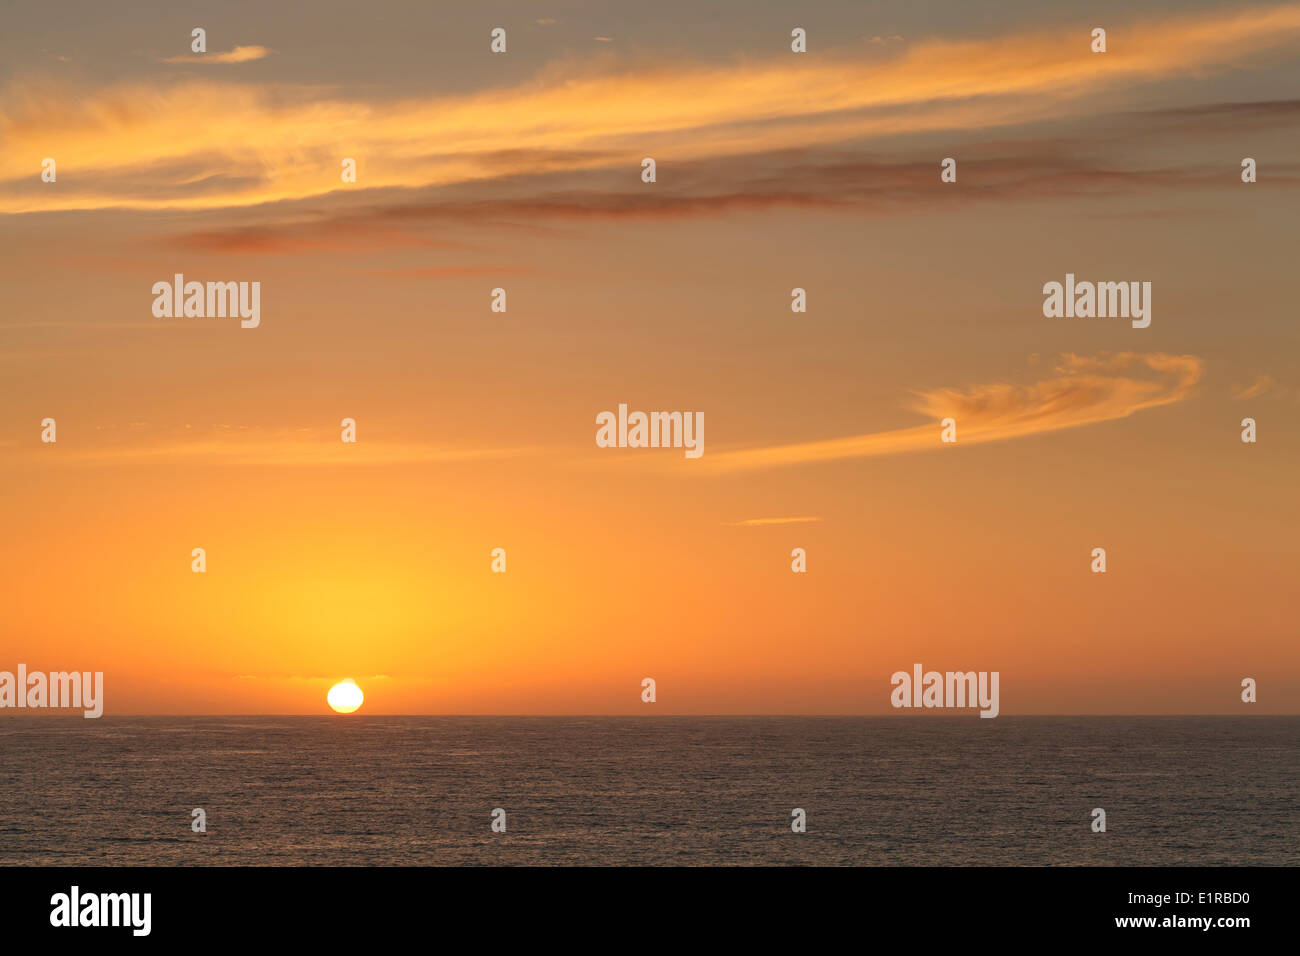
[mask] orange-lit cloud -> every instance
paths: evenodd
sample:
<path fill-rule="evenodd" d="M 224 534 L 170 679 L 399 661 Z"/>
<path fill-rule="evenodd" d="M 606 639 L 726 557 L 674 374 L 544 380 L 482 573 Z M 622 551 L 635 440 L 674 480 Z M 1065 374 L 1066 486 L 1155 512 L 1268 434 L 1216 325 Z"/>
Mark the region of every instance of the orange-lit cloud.
<path fill-rule="evenodd" d="M 700 462 L 713 471 L 732 471 L 794 465 L 937 449 L 941 447 L 939 421 L 952 417 L 956 422 L 958 446 L 1010 439 L 1125 418 L 1141 411 L 1182 401 L 1191 396 L 1203 373 L 1203 360 L 1193 355 L 1143 354 L 1129 352 L 1085 357 L 1067 353 L 1056 366 L 1057 377 L 1025 386 L 1006 384 L 980 385 L 964 391 L 947 388 L 918 393 L 912 409 L 932 420 L 925 425 L 833 439 L 708 454 Z M 1155 372 L 1155 379 L 1129 376 L 1130 371 Z"/>
<path fill-rule="evenodd" d="M 515 227 L 538 220 L 670 220 L 785 208 L 849 211 L 856 215 L 889 215 L 940 205 L 947 209 L 966 203 L 991 202 L 1005 203 L 1194 189 L 1220 185 L 1224 176 L 1222 168 L 1123 169 L 1069 152 L 1070 144 L 1045 142 L 1014 156 L 963 159 L 963 189 L 952 193 L 934 189 L 933 156 L 889 162 L 822 154 L 769 154 L 682 164 L 678 171 L 684 181 L 670 194 L 628 191 L 607 172 L 590 175 L 587 188 L 566 190 L 544 176 L 517 179 L 529 186 L 529 194 L 463 198 L 461 187 L 408 190 L 391 202 L 329 212 L 318 209 L 289 213 L 279 206 L 266 209 L 266 223 L 204 229 L 158 240 L 165 245 L 222 253 L 291 254 L 319 248 L 426 246 L 465 246 L 430 234 L 434 226 Z M 1280 162 L 1271 171 L 1270 185 L 1280 190 L 1300 186 L 1300 167 Z M 1150 114 L 1141 114 L 1145 137 L 1159 120 Z M 1224 134 L 1206 129 L 1206 138 Z"/>
<path fill-rule="evenodd" d="M 728 526 L 743 527 L 748 527 L 791 524 L 798 523 L 816 523 L 824 520 L 818 516 L 795 516 L 791 517 L 756 518 L 727 523 Z"/>
<path fill-rule="evenodd" d="M 268 433 L 258 429 L 226 428 L 199 438 L 177 437 L 173 440 L 145 441 L 128 443 L 116 442 L 80 448 L 60 446 L 35 448 L 27 453 L 47 464 L 87 465 L 97 466 L 161 464 L 171 462 L 197 462 L 215 465 L 282 466 L 396 465 L 422 463 L 447 463 L 508 458 L 538 453 L 540 449 L 533 447 L 490 448 L 459 448 L 409 441 L 396 441 L 379 438 L 353 443 L 341 442 L 337 433 L 314 436 L 302 433 Z"/>
<path fill-rule="evenodd" d="M 234 64 L 258 60 L 269 56 L 272 51 L 265 47 L 256 45 L 238 46 L 227 52 L 182 55 L 162 59 L 161 62 L 171 64 L 196 64 L 215 65 Z"/>
<path fill-rule="evenodd" d="M 1232 390 L 1232 398 L 1239 400 L 1246 400 L 1261 396 L 1275 388 L 1277 384 L 1271 375 L 1261 373 L 1250 386 L 1234 386 Z"/>
<path fill-rule="evenodd" d="M 778 59 L 727 66 L 679 64 L 615 73 L 560 66 L 518 86 L 470 94 L 383 102 L 341 100 L 333 90 L 196 81 L 115 86 L 88 97 L 83 89 L 14 81 L 4 92 L 0 128 L 7 147 L 0 159 L 0 181 L 39 183 L 34 157 L 52 156 L 61 162 L 58 188 L 4 190 L 0 212 L 82 208 L 216 208 L 322 195 L 342 188 L 338 167 L 343 156 L 358 158 L 360 189 L 443 185 L 536 170 L 526 162 L 513 169 L 485 165 L 482 157 L 508 150 L 569 152 L 572 171 L 635 164 L 653 153 L 667 172 L 672 163 L 766 151 L 797 141 L 811 147 L 873 136 L 942 129 L 974 129 L 1096 110 L 1095 95 L 1114 87 L 1256 63 L 1268 53 L 1300 49 L 1300 5 L 1292 4 L 1112 26 L 1127 39 L 1102 56 L 1089 52 L 1086 27 L 969 41 L 929 40 L 888 53 Z M 204 189 L 177 188 L 177 176 Z"/>

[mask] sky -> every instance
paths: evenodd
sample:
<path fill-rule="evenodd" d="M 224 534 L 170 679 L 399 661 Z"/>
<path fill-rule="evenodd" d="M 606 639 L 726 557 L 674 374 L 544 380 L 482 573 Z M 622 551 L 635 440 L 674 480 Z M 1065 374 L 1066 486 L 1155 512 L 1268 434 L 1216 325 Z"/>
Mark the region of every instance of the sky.
<path fill-rule="evenodd" d="M 1294 311 L 1294 237 L 1300 182 L 1300 3 L 492 3 L 260 4 L 9 4 L 0 13 L 0 645 L 0 669 L 104 671 L 106 713 L 324 713 L 327 687 L 351 677 L 366 691 L 365 713 L 890 714 L 890 675 L 912 669 L 999 671 L 1002 714 L 1300 713 L 1295 482 L 1300 464 L 1300 360 Z M 619 408 L 703 412 L 705 453 L 596 446 L 596 415 Z M 1045 317 L 1043 285 L 1078 280 L 1151 282 L 1151 320 Z M 260 320 L 155 317 L 153 285 L 186 280 L 260 282 Z M 1242 678 L 1258 681 L 1258 703 L 1240 702 Z M 791 52 L 793 28 L 807 30 L 807 53 Z M 507 52 L 490 51 L 493 28 L 506 29 Z M 939 441 L 945 417 L 957 421 L 957 442 Z M 1257 182 L 1242 183 L 1242 158 L 1256 160 Z M 355 419 L 357 442 L 340 441 L 342 419 Z M 206 53 L 191 52 L 193 28 L 206 30 Z M 792 572 L 792 549 L 805 549 L 807 573 Z M 41 441 L 43 419 L 56 419 L 57 442 Z"/>

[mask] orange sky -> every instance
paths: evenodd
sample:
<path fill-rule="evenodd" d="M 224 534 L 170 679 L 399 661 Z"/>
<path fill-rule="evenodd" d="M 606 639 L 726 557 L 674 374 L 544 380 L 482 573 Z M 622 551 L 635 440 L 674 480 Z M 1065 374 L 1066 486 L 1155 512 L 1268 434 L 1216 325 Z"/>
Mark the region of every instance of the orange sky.
<path fill-rule="evenodd" d="M 602 20 L 580 3 L 506 19 L 511 51 L 492 57 L 485 20 L 453 23 L 415 81 L 404 42 L 360 21 L 356 74 L 321 75 L 312 30 L 344 31 L 333 6 L 312 29 L 250 13 L 208 25 L 210 52 L 263 47 L 212 65 L 186 62 L 191 13 L 159 15 L 128 44 L 93 6 L 79 25 L 16 21 L 0 45 L 0 399 L 0 579 L 5 582 L 0 668 L 104 670 L 107 713 L 320 713 L 328 685 L 351 676 L 366 690 L 365 713 L 643 713 L 641 678 L 658 681 L 657 713 L 889 713 L 889 675 L 902 668 L 1000 670 L 1002 713 L 1241 713 L 1240 679 L 1259 680 L 1258 714 L 1300 709 L 1295 536 L 1300 376 L 1291 286 L 1297 204 L 1300 4 L 1203 4 L 1130 13 L 1128 6 L 1011 9 L 994 23 L 908 10 L 867 25 L 850 5 L 829 5 L 809 31 L 809 54 L 789 53 L 787 13 L 767 11 L 727 38 L 690 28 L 695 8 Z M 595 416 L 618 408 L 703 411 L 706 454 L 595 447 Z M 196 281 L 260 281 L 262 323 L 153 317 L 151 286 L 179 271 Z M 1152 282 L 1154 321 L 1044 318 L 1041 287 L 1065 277 Z M 1099 16 L 1110 33 L 1106 55 L 1087 49 Z M 940 445 L 938 421 L 957 418 L 958 444 Z M 958 182 L 939 183 L 939 159 L 958 158 Z M 358 158 L 357 184 L 338 182 L 343 156 Z M 1241 157 L 1258 160 L 1259 182 L 1240 183 Z M 1089 573 L 1092 548 L 1108 549 L 1108 573 Z M 807 549 L 808 574 L 790 573 L 791 548 Z M 343 417 L 358 421 L 357 445 L 338 441 Z M 1239 441 L 1244 416 L 1258 420 L 1258 444 Z M 808 313 L 790 312 L 791 288 L 807 289 Z M 642 157 L 657 159 L 658 182 L 640 182 Z M 43 418 L 57 419 L 58 443 L 40 443 Z M 508 311 L 489 311 L 494 287 L 508 289 Z M 194 547 L 207 549 L 207 574 L 189 570 Z M 495 547 L 507 549 L 508 573 L 490 573 Z M 57 182 L 40 181 L 43 157 L 57 159 Z"/>

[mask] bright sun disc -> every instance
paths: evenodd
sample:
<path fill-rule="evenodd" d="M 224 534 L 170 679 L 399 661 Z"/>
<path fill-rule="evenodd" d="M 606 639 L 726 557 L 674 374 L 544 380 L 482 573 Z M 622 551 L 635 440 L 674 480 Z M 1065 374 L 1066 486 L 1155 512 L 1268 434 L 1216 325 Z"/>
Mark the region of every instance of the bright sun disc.
<path fill-rule="evenodd" d="M 363 692 L 355 682 L 349 678 L 331 687 L 327 695 L 327 701 L 330 707 L 337 713 L 351 713 L 355 711 L 362 705 L 364 698 Z"/>

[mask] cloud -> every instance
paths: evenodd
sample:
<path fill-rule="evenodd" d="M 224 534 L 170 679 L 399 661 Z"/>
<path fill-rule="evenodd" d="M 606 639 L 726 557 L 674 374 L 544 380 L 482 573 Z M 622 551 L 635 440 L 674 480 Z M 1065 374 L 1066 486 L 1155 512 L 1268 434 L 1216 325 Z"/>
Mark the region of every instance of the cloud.
<path fill-rule="evenodd" d="M 833 150 L 786 150 L 751 156 L 679 164 L 672 192 L 627 191 L 624 174 L 602 171 L 582 174 L 583 186 L 573 186 L 574 176 L 561 173 L 512 178 L 485 194 L 481 184 L 402 191 L 387 203 L 354 203 L 352 208 L 312 209 L 301 215 L 280 205 L 265 212 L 292 221 L 209 229 L 167 238 L 166 243 L 219 252 L 289 253 L 316 247 L 453 244 L 432 234 L 434 226 L 507 227 L 538 220 L 679 219 L 779 208 L 838 210 L 855 215 L 890 215 L 940 205 L 944 208 L 978 202 L 1031 202 L 1045 199 L 1134 194 L 1150 197 L 1158 190 L 1178 190 L 1221 184 L 1224 169 L 1124 169 L 1111 166 L 1112 159 L 1084 157 L 1071 142 L 1046 141 L 1038 143 L 973 143 L 962 158 L 962 188 L 953 192 L 934 189 L 936 164 L 933 155 L 905 156 L 895 160 L 864 158 Z M 1273 165 L 1269 182 L 1279 189 L 1300 185 L 1300 166 Z"/>
<path fill-rule="evenodd" d="M 723 523 L 727 526 L 738 527 L 749 527 L 821 522 L 823 518 L 816 516 L 801 516 L 799 517 L 786 517 L 746 519 L 742 521 Z"/>
<path fill-rule="evenodd" d="M 248 62 L 262 59 L 270 55 L 273 51 L 265 47 L 257 45 L 235 46 L 231 51 L 216 53 L 189 54 L 161 59 L 160 62 L 171 64 L 192 64 L 215 65 L 234 64 Z"/>
<path fill-rule="evenodd" d="M 1088 52 L 1084 27 L 961 41 L 933 39 L 884 47 L 878 58 L 844 54 L 719 64 L 664 61 L 631 69 L 556 63 L 524 83 L 468 93 L 389 100 L 343 98 L 336 89 L 265 83 L 256 85 L 193 79 L 111 86 L 87 93 L 83 86 L 13 80 L 0 94 L 1 181 L 33 181 L 30 156 L 76 156 L 76 189 L 0 189 L 0 212 L 121 207 L 210 209 L 320 196 L 340 189 L 339 157 L 383 157 L 366 167 L 355 189 L 443 186 L 483 179 L 483 157 L 518 151 L 517 165 L 495 169 L 498 177 L 535 172 L 526 157 L 541 152 L 571 156 L 568 170 L 631 169 L 651 151 L 666 171 L 676 164 L 765 152 L 799 142 L 812 147 L 938 130 L 976 130 L 1097 111 L 1101 93 L 1179 76 L 1207 76 L 1300 48 L 1300 3 L 1170 17 L 1124 25 L 1126 40 L 1102 57 Z M 192 165 L 194 180 L 225 184 L 224 188 L 188 193 L 163 183 L 156 194 L 112 185 L 126 172 L 146 187 L 154 169 Z"/>
<path fill-rule="evenodd" d="M 228 675 L 231 679 L 245 681 L 259 681 L 325 683 L 336 683 L 341 679 L 338 675 L 326 676 L 321 676 L 281 673 L 263 673 L 261 674 L 234 674 Z M 392 680 L 391 675 L 381 674 L 361 675 L 355 678 L 356 682 Z M 424 683 L 429 681 L 416 679 L 415 682 Z"/>
<path fill-rule="evenodd" d="M 1277 383 L 1271 375 L 1261 373 L 1250 386 L 1232 386 L 1232 398 L 1239 400 L 1252 399 L 1261 396 L 1275 387 Z"/>
<path fill-rule="evenodd" d="M 322 249 L 462 246 L 431 230 L 435 224 L 510 228 L 535 220 L 666 219 L 720 216 L 779 207 L 839 210 L 854 215 L 892 215 L 938 205 L 945 208 L 979 202 L 1032 202 L 1045 199 L 1128 195 L 1152 198 L 1159 192 L 1201 190 L 1223 185 L 1223 165 L 1122 167 L 1115 161 L 1154 139 L 1186 156 L 1205 154 L 1182 143 L 1209 144 L 1275 127 L 1288 130 L 1300 119 L 1300 100 L 1206 104 L 1200 107 L 1113 114 L 1078 126 L 1071 136 L 954 139 L 948 150 L 961 157 L 962 188 L 936 191 L 932 148 L 896 148 L 892 155 L 863 155 L 846 146 L 783 149 L 736 157 L 702 159 L 674 164 L 674 184 L 670 191 L 628 190 L 625 171 L 594 167 L 611 159 L 606 151 L 502 149 L 474 156 L 481 178 L 465 184 L 406 189 L 343 191 L 327 196 L 209 214 L 202 230 L 165 237 L 165 245 L 227 254 L 291 254 Z M 120 171 L 106 180 L 125 195 L 187 196 L 260 182 L 261 176 L 200 178 L 193 161 L 155 169 L 147 186 L 131 171 Z M 1192 203 L 1153 209 L 1149 204 L 1092 213 L 1098 216 L 1187 216 L 1201 214 Z M 1300 164 L 1273 161 L 1268 164 L 1272 189 L 1300 186 Z M 15 193 L 33 197 L 49 187 L 32 177 L 13 186 Z M 521 165 L 533 170 L 528 176 L 516 172 Z"/>
<path fill-rule="evenodd" d="M 318 213 L 315 218 L 293 219 L 274 224 L 252 224 L 202 230 L 169 237 L 159 241 L 170 248 L 177 247 L 224 254 L 290 254 L 320 250 L 335 250 L 375 244 L 384 247 L 462 248 L 465 244 L 436 237 L 418 237 L 392 223 L 377 221 L 363 222 L 359 217 L 345 218 L 322 218 Z"/>
<path fill-rule="evenodd" d="M 301 467 L 359 465 L 451 464 L 460 462 L 517 457 L 540 453 L 541 449 L 530 447 L 494 448 L 461 448 L 379 438 L 353 443 L 340 442 L 338 431 L 316 436 L 305 431 L 273 433 L 222 425 L 211 434 L 197 439 L 181 433 L 169 441 L 124 443 L 114 442 L 94 447 L 73 447 L 61 442 L 54 456 L 43 447 L 30 454 L 40 454 L 44 463 L 99 466 L 203 463 L 216 466 L 284 466 Z"/>
<path fill-rule="evenodd" d="M 950 417 L 956 420 L 958 446 L 1018 438 L 1125 418 L 1138 412 L 1183 401 L 1192 395 L 1203 374 L 1203 361 L 1194 355 L 1122 353 L 1086 357 L 1064 354 L 1055 370 L 1058 376 L 1029 385 L 989 384 L 962 390 L 946 388 L 917 392 L 910 407 L 930 421 L 925 425 L 839 438 L 713 453 L 703 457 L 699 471 L 733 471 L 778 467 L 940 449 L 940 421 Z M 1154 377 L 1131 377 L 1129 372 L 1154 372 Z"/>
<path fill-rule="evenodd" d="M 424 278 L 457 278 L 481 276 L 514 276 L 535 274 L 537 270 L 531 267 L 509 266 L 440 266 L 435 267 L 391 268 L 360 270 L 368 274 L 395 277 Z"/>

